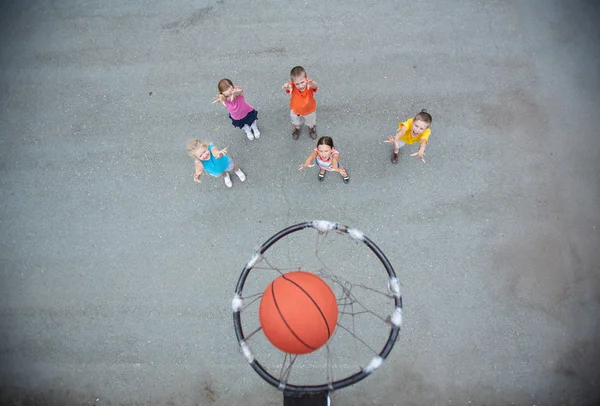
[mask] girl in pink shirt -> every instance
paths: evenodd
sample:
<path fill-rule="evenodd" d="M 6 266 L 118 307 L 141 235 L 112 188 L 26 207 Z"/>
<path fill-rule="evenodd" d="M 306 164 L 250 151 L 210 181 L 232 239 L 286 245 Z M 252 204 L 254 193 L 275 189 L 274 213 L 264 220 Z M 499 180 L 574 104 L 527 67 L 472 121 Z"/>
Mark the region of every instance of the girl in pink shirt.
<path fill-rule="evenodd" d="M 225 78 L 218 82 L 219 93 L 214 102 L 221 102 L 227 109 L 233 125 L 244 130 L 249 140 L 259 139 L 260 135 L 257 125 L 257 111 L 249 104 L 245 101 L 242 88 L 233 85 L 230 79 Z"/>

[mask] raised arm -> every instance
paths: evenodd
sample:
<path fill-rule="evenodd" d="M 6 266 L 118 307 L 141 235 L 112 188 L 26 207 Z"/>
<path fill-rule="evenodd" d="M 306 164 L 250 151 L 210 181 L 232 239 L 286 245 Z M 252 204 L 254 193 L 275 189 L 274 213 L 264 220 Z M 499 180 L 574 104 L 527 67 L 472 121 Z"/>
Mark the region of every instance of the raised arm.
<path fill-rule="evenodd" d="M 286 93 L 291 94 L 291 92 L 293 88 L 291 82 L 287 82 L 283 84 L 282 88 Z"/>
<path fill-rule="evenodd" d="M 424 158 L 424 152 L 428 143 L 428 141 L 424 139 L 420 141 L 420 146 L 419 150 L 415 153 L 414 153 L 409 156 L 417 156 L 421 159 L 423 163 L 427 163 L 426 162 Z"/>
<path fill-rule="evenodd" d="M 348 175 L 344 167 L 340 164 L 339 163 L 339 153 L 336 153 L 332 155 L 332 170 L 341 174 L 344 179 L 344 182 L 347 183 Z"/>
<path fill-rule="evenodd" d="M 226 147 L 222 149 L 217 148 L 219 147 L 213 146 L 211 150 L 213 156 L 218 159 L 227 154 L 227 147 Z"/>
<path fill-rule="evenodd" d="M 338 168 L 339 158 L 339 153 L 335 153 L 331 156 L 332 162 L 332 166 L 331 170 L 335 171 L 336 172 L 341 172 L 342 168 Z"/>
<path fill-rule="evenodd" d="M 315 165 L 310 163 L 315 160 L 315 159 L 317 155 L 317 151 L 313 150 L 313 152 L 309 155 L 304 163 L 299 165 L 298 170 L 300 170 L 308 167 L 312 167 Z"/>
<path fill-rule="evenodd" d="M 200 160 L 197 160 L 195 163 L 195 172 L 193 178 L 194 181 L 200 183 L 200 178 L 203 172 L 203 166 Z"/>
<path fill-rule="evenodd" d="M 385 143 L 396 144 L 396 148 L 397 147 L 398 140 L 399 142 L 401 138 L 406 132 L 407 129 L 403 124 L 398 130 L 395 135 L 396 136 L 388 136 L 388 138 L 385 142 Z"/>
<path fill-rule="evenodd" d="M 243 94 L 243 89 L 241 87 L 237 86 L 235 86 L 233 93 L 232 91 L 232 96 L 235 97 L 236 97 Z"/>
<path fill-rule="evenodd" d="M 396 134 L 394 138 L 395 142 L 398 142 L 405 133 L 406 133 L 407 129 L 408 128 L 403 125 L 402 124 L 396 133 Z"/>
<path fill-rule="evenodd" d="M 222 94 L 220 94 L 216 96 L 213 102 L 213 104 L 215 103 L 219 103 L 219 102 L 225 105 L 225 103 L 226 97 Z"/>
<path fill-rule="evenodd" d="M 229 96 L 229 101 L 233 102 L 239 96 L 243 94 L 243 90 L 241 87 L 235 86 L 233 91 L 230 97 Z"/>

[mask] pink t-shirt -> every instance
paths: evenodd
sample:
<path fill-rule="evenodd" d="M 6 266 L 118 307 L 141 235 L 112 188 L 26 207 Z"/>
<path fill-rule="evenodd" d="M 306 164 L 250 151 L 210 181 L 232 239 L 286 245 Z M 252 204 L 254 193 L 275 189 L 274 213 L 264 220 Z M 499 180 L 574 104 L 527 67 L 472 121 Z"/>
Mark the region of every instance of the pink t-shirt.
<path fill-rule="evenodd" d="M 236 120 L 240 120 L 244 118 L 250 112 L 255 108 L 246 102 L 242 93 L 241 95 L 237 96 L 233 102 L 226 100 L 225 105 L 227 109 L 230 114 L 232 119 Z M 240 88 L 236 86 L 236 90 Z"/>

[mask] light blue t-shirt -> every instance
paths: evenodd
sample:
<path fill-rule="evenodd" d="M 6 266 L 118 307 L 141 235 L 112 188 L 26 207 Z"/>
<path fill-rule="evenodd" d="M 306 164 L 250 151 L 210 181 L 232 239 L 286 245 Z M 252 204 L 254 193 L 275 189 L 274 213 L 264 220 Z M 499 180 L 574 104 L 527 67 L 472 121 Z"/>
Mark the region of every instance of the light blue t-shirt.
<path fill-rule="evenodd" d="M 216 159 L 212 153 L 213 144 L 208 145 L 208 149 L 210 153 L 210 158 L 207 160 L 200 160 L 203 166 L 204 170 L 206 170 L 210 175 L 215 176 L 219 176 L 225 171 L 229 164 L 229 157 L 226 155 L 224 155 L 220 158 Z M 197 159 L 194 161 L 198 161 Z"/>

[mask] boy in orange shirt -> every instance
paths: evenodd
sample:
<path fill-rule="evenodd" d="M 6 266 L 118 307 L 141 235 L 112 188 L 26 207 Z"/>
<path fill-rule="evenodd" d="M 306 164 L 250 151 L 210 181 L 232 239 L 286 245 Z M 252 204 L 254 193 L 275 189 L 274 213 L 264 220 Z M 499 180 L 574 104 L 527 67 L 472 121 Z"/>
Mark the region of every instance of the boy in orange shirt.
<path fill-rule="evenodd" d="M 308 78 L 304 68 L 300 66 L 296 66 L 291 70 L 290 75 L 291 81 L 284 84 L 281 88 L 291 95 L 290 100 L 290 113 L 291 121 L 295 128 L 292 134 L 293 139 L 296 140 L 299 138 L 301 126 L 304 124 L 308 126 L 310 130 L 310 136 L 313 140 L 317 138 L 316 125 L 316 102 L 313 94 L 317 92 L 317 84 L 313 80 Z"/>

